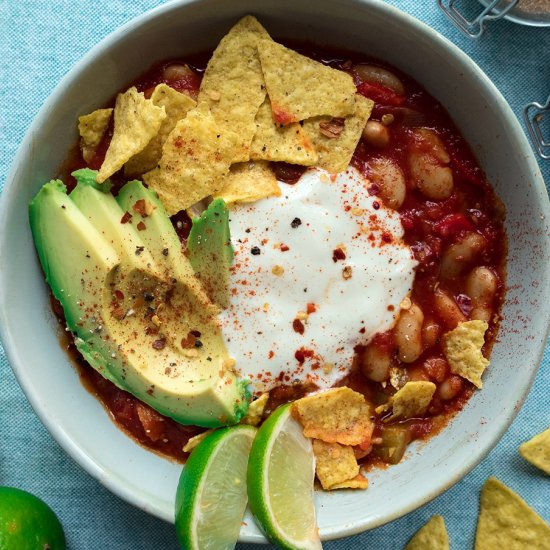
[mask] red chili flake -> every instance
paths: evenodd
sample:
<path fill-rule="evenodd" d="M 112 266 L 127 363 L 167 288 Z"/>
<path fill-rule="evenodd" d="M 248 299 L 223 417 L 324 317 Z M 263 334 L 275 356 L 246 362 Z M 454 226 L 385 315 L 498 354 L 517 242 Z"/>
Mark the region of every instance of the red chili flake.
<path fill-rule="evenodd" d="M 165 347 L 166 343 L 166 339 L 165 338 L 161 338 L 154 341 L 153 340 L 152 347 L 156 350 L 161 350 Z"/>
<path fill-rule="evenodd" d="M 281 252 L 284 252 L 289 250 L 289 247 L 287 245 L 283 244 L 280 247 Z"/>
<path fill-rule="evenodd" d="M 122 300 L 124 299 L 124 295 L 123 292 L 117 289 L 117 290 L 114 291 L 114 295 L 117 300 Z"/>
<path fill-rule="evenodd" d="M 312 371 L 317 370 L 320 368 L 320 364 L 321 363 L 318 362 L 314 363 L 311 367 L 311 369 Z"/>
<path fill-rule="evenodd" d="M 334 248 L 332 258 L 335 263 L 339 260 L 343 260 L 346 259 L 346 255 L 344 251 L 340 248 Z"/>
<path fill-rule="evenodd" d="M 137 229 L 140 231 L 142 231 L 146 229 L 146 226 L 144 222 L 142 221 L 140 221 L 137 225 Z"/>
<path fill-rule="evenodd" d="M 306 358 L 310 358 L 314 356 L 314 354 L 313 350 L 310 350 L 302 347 L 295 352 L 295 357 L 297 361 L 301 364 L 303 364 Z"/>
<path fill-rule="evenodd" d="M 268 354 L 268 358 L 271 359 L 274 357 L 274 352 L 270 350 Z"/>
<path fill-rule="evenodd" d="M 365 327 L 362 327 L 359 331 L 359 333 L 364 334 L 366 331 Z"/>
<path fill-rule="evenodd" d="M 123 215 L 120 221 L 121 224 L 125 224 L 129 222 L 131 220 L 132 216 L 129 212 L 126 211 Z"/>
<path fill-rule="evenodd" d="M 345 122 L 343 118 L 334 118 L 327 121 L 323 121 L 319 123 L 319 129 L 320 133 L 329 138 L 333 139 L 338 138 L 344 129 Z"/>
<path fill-rule="evenodd" d="M 392 305 L 388 305 L 387 310 L 391 312 L 392 311 L 394 311 L 395 307 Z"/>
<path fill-rule="evenodd" d="M 189 349 L 194 347 L 195 345 L 196 338 L 190 331 L 187 336 L 181 340 L 181 347 L 184 349 Z"/>
<path fill-rule="evenodd" d="M 307 305 L 306 312 L 309 314 L 313 313 L 317 311 L 317 308 L 315 303 L 308 303 Z"/>
<path fill-rule="evenodd" d="M 391 243 L 393 240 L 393 238 L 391 234 L 387 232 L 384 232 L 382 235 L 382 241 L 386 243 Z"/>
<path fill-rule="evenodd" d="M 376 211 L 377 210 L 381 207 L 380 206 L 379 202 L 375 201 L 373 203 L 373 207 Z"/>
<path fill-rule="evenodd" d="M 147 216 L 146 215 L 146 208 L 145 201 L 144 199 L 140 199 L 136 201 L 137 202 L 133 205 L 132 209 L 143 217 Z"/>
<path fill-rule="evenodd" d="M 201 332 L 197 330 L 191 330 L 190 333 L 195 336 L 195 337 L 200 338 L 201 334 Z"/>
<path fill-rule="evenodd" d="M 304 334 L 305 329 L 303 323 L 298 319 L 294 319 L 293 322 L 293 327 L 294 331 L 302 335 Z"/>

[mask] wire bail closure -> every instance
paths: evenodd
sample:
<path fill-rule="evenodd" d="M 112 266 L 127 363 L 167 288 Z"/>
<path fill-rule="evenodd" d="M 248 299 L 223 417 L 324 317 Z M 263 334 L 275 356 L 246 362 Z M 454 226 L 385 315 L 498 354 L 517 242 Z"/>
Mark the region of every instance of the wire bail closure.
<path fill-rule="evenodd" d="M 530 103 L 524 107 L 524 121 L 534 146 L 539 156 L 543 159 L 550 159 L 550 141 L 544 137 L 541 128 L 541 124 L 544 116 L 550 116 L 550 95 L 544 105 L 534 102 Z"/>
<path fill-rule="evenodd" d="M 456 7 L 457 0 L 438 0 L 438 5 L 443 12 L 458 29 L 464 34 L 470 38 L 477 39 L 482 35 L 485 29 L 486 22 L 501 19 L 512 9 L 518 4 L 519 0 L 492 0 L 481 13 L 471 20 L 466 19 Z"/>

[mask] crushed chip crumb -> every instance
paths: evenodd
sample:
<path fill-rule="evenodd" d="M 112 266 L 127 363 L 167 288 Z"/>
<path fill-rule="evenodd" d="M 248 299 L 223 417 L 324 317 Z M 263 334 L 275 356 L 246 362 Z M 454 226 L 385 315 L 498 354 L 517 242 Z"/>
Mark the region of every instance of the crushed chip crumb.
<path fill-rule="evenodd" d="M 387 403 L 376 408 L 378 414 L 392 410 L 392 415 L 384 420 L 389 421 L 399 419 L 406 419 L 424 415 L 426 412 L 436 389 L 436 385 L 428 381 L 409 381 L 391 397 Z"/>

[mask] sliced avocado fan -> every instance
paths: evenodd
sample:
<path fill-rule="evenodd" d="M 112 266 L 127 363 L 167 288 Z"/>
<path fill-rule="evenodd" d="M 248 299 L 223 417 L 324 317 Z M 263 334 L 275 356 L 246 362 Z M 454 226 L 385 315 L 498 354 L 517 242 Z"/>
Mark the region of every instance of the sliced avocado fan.
<path fill-rule="evenodd" d="M 68 329 L 74 334 L 77 348 L 94 369 L 159 412 L 181 423 L 212 427 L 238 422 L 246 413 L 249 397 L 244 385 L 226 365 L 227 352 L 216 317 L 218 309 L 209 301 L 181 248 L 178 237 L 158 198 L 137 181 L 126 184 L 116 200 L 106 186 L 96 184 L 94 171 L 84 169 L 73 173 L 79 183 L 69 196 L 62 181 L 55 180 L 45 184 L 29 205 L 29 215 L 34 242 L 48 283 L 54 296 L 63 305 Z"/>
<path fill-rule="evenodd" d="M 221 199 L 213 200 L 206 210 L 198 217 L 193 219 L 192 226 L 187 243 L 187 253 L 191 266 L 199 278 L 208 295 L 213 302 L 226 309 L 229 305 L 229 272 L 233 259 L 233 250 L 230 239 L 229 224 L 229 213 L 225 202 Z"/>

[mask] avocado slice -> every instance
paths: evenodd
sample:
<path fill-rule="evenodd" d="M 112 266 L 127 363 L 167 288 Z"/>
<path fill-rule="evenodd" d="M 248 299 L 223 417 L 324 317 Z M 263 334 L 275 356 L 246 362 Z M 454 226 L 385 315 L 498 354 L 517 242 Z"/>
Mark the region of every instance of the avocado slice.
<path fill-rule="evenodd" d="M 212 427 L 238 422 L 246 413 L 248 396 L 243 382 L 224 366 L 227 353 L 212 307 L 204 307 L 204 297 L 196 294 L 188 280 L 169 275 L 168 271 L 156 263 L 154 255 L 132 224 L 122 222 L 124 212 L 110 193 L 96 187 L 88 177 L 78 177 L 78 185 L 69 197 L 62 182 L 56 179 L 43 187 L 29 205 L 29 216 L 34 240 L 48 284 L 64 309 L 68 327 L 75 336 L 76 345 L 91 366 L 122 389 L 128 391 L 161 413 L 181 423 Z M 186 268 L 181 268 L 178 274 L 186 272 Z"/>
<path fill-rule="evenodd" d="M 221 199 L 213 200 L 206 210 L 198 217 L 193 219 L 192 226 L 187 243 L 187 252 L 190 263 L 212 301 L 224 308 L 229 307 L 229 272 L 233 259 L 233 250 L 230 239 L 229 220 L 229 213 L 225 202 Z"/>

